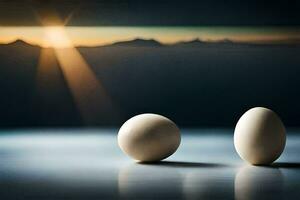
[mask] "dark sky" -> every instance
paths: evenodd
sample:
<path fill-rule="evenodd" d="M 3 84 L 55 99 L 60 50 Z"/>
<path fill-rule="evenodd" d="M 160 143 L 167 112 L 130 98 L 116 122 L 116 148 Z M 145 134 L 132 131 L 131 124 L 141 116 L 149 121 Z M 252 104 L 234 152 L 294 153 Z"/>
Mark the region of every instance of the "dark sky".
<path fill-rule="evenodd" d="M 55 24 L 57 20 L 52 16 L 58 16 L 64 20 L 70 19 L 67 25 L 84 26 L 99 26 L 103 25 L 112 26 L 147 26 L 149 25 L 162 26 L 168 25 L 173 26 L 215 25 L 232 26 L 243 26 L 278 25 L 291 26 L 300 25 L 300 1 L 294 0 L 265 1 L 263 0 L 241 0 L 237 1 L 233 0 L 224 1 L 220 0 L 200 0 L 196 1 L 186 0 L 162 0 L 160 1 L 138 0 L 69 0 L 65 1 L 61 0 L 21 0 L 18 1 L 0 0 L 0 26 L 10 26 L 27 25 L 34 26 L 42 25 L 38 19 L 42 19 L 49 24 Z"/>

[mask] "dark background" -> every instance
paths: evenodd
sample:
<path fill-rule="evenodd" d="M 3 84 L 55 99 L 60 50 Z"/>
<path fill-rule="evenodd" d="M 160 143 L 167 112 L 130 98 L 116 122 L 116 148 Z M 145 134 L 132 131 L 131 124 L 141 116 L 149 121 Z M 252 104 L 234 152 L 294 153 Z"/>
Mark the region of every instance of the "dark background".
<path fill-rule="evenodd" d="M 151 112 L 162 114 L 174 120 L 181 126 L 233 126 L 241 115 L 249 108 L 257 106 L 264 106 L 272 109 L 280 115 L 287 126 L 298 126 L 300 117 L 299 111 L 300 107 L 299 88 L 300 45 L 258 45 L 240 44 L 227 41 L 212 44 L 199 41 L 166 46 L 152 40 L 135 40 L 130 42 L 114 44 L 103 47 L 77 48 L 107 91 L 119 113 L 119 118 L 109 118 L 105 112 L 100 115 L 96 123 L 90 124 L 92 126 L 118 126 L 130 117 L 140 113 Z M 52 63 L 47 75 L 48 87 L 38 90 L 37 71 L 41 48 L 32 46 L 21 41 L 6 45 L 0 45 L 0 82 L 1 86 L 0 111 L 0 125 L 5 127 L 40 126 L 79 126 L 83 124 L 60 68 L 54 56 L 48 56 Z M 48 55 L 54 55 L 52 48 L 43 51 L 49 51 Z M 99 107 L 103 106 L 99 101 Z"/>
<path fill-rule="evenodd" d="M 300 71 L 300 45 L 257 45 L 239 44 L 229 41 L 212 44 L 197 42 L 165 46 L 154 41 L 142 41 L 136 40 L 129 43 L 100 47 L 78 49 L 109 93 L 119 111 L 119 118 L 108 119 L 106 113 L 99 117 L 98 122 L 89 126 L 119 126 L 128 118 L 140 113 L 151 112 L 162 114 L 174 120 L 181 126 L 232 127 L 243 113 L 251 107 L 264 106 L 272 109 L 280 115 L 287 126 L 299 126 L 300 115 L 299 110 L 300 97 L 299 92 L 300 80 L 298 76 Z M 125 1 L 121 0 L 103 1 L 88 1 L 78 0 L 60 1 L 56 0 L 42 1 L 7 1 L 0 1 L 0 26 L 34 26 L 63 24 L 73 26 L 253 26 L 258 27 L 277 26 L 299 28 L 300 16 L 300 1 L 216 1 L 212 0 L 198 1 Z M 19 41 L 6 45 L 0 45 L 0 127 L 35 127 L 80 126 L 84 125 L 56 60 L 53 61 L 53 71 L 49 77 L 52 89 L 42 94 L 36 90 L 37 66 L 41 48 Z"/>
<path fill-rule="evenodd" d="M 253 25 L 257 26 L 274 25 L 299 25 L 300 21 L 300 1 L 294 0 L 279 0 L 275 1 L 255 0 L 230 0 L 226 1 L 214 0 L 199 0 L 195 1 L 189 0 L 163 0 L 159 1 L 151 0 L 79 0 L 21 0 L 17 1 L 9 0 L 0 0 L 0 25 L 42 25 L 42 21 L 49 24 L 63 23 L 57 20 L 54 16 L 58 15 L 67 25 L 78 26 L 101 26 L 105 25 L 112 26 L 120 25 L 129 26 L 161 25 L 184 26 L 190 25 L 192 26 L 199 25 L 246 26 Z"/>

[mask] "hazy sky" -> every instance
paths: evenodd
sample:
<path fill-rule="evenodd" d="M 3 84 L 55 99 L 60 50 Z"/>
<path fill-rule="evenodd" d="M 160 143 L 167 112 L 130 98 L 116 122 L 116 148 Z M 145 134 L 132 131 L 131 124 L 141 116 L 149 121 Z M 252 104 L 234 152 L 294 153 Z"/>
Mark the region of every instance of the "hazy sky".
<path fill-rule="evenodd" d="M 241 42 L 270 43 L 300 43 L 300 1 L 292 0 L 281 0 L 270 3 L 259 0 L 230 0 L 226 1 L 214 0 L 164 0 L 160 1 L 146 0 L 34 0 L 15 0 L 13 1 L 0 1 L 0 43 L 8 43 L 17 39 L 21 39 L 32 44 L 36 44 L 46 47 L 55 45 L 62 46 L 71 44 L 77 46 L 90 46 L 103 45 L 119 41 L 130 40 L 136 38 L 155 39 L 163 43 L 173 43 L 198 38 L 202 40 L 219 40 L 228 39 Z M 62 25 L 66 28 L 51 28 L 44 26 Z"/>
<path fill-rule="evenodd" d="M 118 41 L 130 40 L 135 38 L 154 39 L 166 44 L 174 43 L 180 41 L 186 41 L 198 38 L 202 40 L 211 40 L 215 41 L 219 40 L 228 39 L 235 41 L 244 42 L 267 43 L 299 43 L 300 39 L 300 28 L 294 27 L 245 27 L 187 27 L 167 27 L 169 26 L 161 27 L 140 27 L 109 27 L 105 26 L 91 27 L 48 27 L 36 26 L 32 27 L 28 26 L 0 26 L 0 43 L 8 43 L 18 39 L 21 39 L 32 44 L 36 44 L 47 47 L 54 41 L 45 36 L 49 35 L 55 40 L 62 40 L 65 38 L 60 38 L 62 30 L 74 46 L 92 46 L 109 44 Z"/>

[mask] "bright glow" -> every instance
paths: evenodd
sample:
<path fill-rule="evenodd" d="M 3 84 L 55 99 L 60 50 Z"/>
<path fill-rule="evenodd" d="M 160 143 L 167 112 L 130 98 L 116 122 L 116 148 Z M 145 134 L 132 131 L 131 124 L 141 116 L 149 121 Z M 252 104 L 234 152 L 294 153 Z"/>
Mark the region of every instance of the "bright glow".
<path fill-rule="evenodd" d="M 116 117 L 114 110 L 115 110 L 110 98 L 105 89 L 99 81 L 93 72 L 90 67 L 81 55 L 76 48 L 67 48 L 63 49 L 59 48 L 55 50 L 55 54 L 63 73 L 72 95 L 84 121 L 87 124 L 91 124 L 98 123 L 98 118 L 104 118 L 100 116 L 105 116 L 108 120 Z"/>
<path fill-rule="evenodd" d="M 53 49 L 42 49 L 40 59 L 37 76 L 39 93 L 45 91 L 43 96 L 47 99 L 54 98 L 46 94 L 51 90 L 56 89 L 52 87 L 58 82 L 57 78 L 58 76 L 56 66 L 59 65 L 64 76 L 66 82 L 84 122 L 87 124 L 93 124 L 98 122 L 97 120 L 103 116 L 107 117 L 108 121 L 116 116 L 114 110 L 111 100 L 105 89 L 95 75 L 91 68 L 79 52 L 73 45 L 64 27 L 44 27 L 44 41 L 46 46 L 53 47 Z"/>
<path fill-rule="evenodd" d="M 64 29 L 64 27 L 45 27 L 45 34 L 44 45 L 56 48 L 66 48 L 71 47 L 73 46 L 71 41 L 68 37 Z"/>
<path fill-rule="evenodd" d="M 205 40 L 215 41 L 225 39 L 241 42 L 270 43 L 300 43 L 300 27 L 207 27 L 203 26 L 199 27 L 124 27 L 80 27 L 64 26 L 24 27 L 20 26 L 14 27 L 8 27 L 0 26 L 0 43 L 9 43 L 19 39 L 23 40 L 31 44 L 39 45 L 43 47 L 61 47 L 70 46 L 97 46 L 110 44 L 119 41 L 130 40 L 138 37 L 148 39 L 152 38 L 167 44 L 175 43 L 179 41 L 185 41 L 197 38 Z M 45 38 L 45 32 L 47 32 L 47 37 Z"/>

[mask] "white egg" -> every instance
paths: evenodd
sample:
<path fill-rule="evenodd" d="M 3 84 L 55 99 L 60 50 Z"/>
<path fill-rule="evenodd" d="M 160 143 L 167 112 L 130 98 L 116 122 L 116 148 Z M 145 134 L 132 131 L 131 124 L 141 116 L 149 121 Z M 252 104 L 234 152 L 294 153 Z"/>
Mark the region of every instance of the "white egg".
<path fill-rule="evenodd" d="M 241 158 L 250 163 L 254 165 L 261 165 L 270 164 L 276 160 L 280 156 L 283 151 L 285 146 L 286 138 L 285 128 L 282 122 L 275 112 L 269 109 L 261 107 L 257 107 L 249 110 L 241 116 L 235 128 L 234 135 L 234 145 L 236 150 Z"/>
<path fill-rule="evenodd" d="M 163 116 L 155 114 L 142 114 L 131 118 L 123 124 L 119 131 L 118 136 L 118 143 L 123 152 L 124 152 L 136 160 L 145 162 L 149 162 L 158 161 L 167 158 L 175 152 L 179 146 L 181 140 L 180 133 L 179 129 L 174 122 Z"/>

